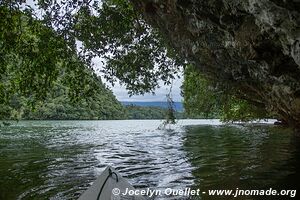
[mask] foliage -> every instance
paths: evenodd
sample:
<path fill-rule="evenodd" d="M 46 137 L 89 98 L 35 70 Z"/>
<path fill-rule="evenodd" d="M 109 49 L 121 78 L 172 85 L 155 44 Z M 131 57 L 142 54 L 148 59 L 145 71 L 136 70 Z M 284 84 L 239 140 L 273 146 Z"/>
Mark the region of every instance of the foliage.
<path fill-rule="evenodd" d="M 126 108 L 128 115 L 128 119 L 163 119 L 165 116 L 165 109 L 164 109 L 157 107 L 144 107 L 132 105 L 127 105 Z"/>
<path fill-rule="evenodd" d="M 166 114 L 168 110 L 164 108 L 159 107 L 145 106 L 147 107 L 132 105 L 129 105 L 125 106 L 127 113 L 127 118 L 130 119 L 164 119 L 166 118 Z M 179 112 L 175 112 L 175 115 L 177 119 L 181 119 L 184 118 L 184 114 Z"/>
<path fill-rule="evenodd" d="M 68 96 L 68 91 L 70 88 L 64 85 L 62 81 L 67 74 L 60 75 L 59 79 L 54 83 L 54 87 L 43 101 L 35 102 L 35 106 L 34 108 L 28 103 L 29 99 L 20 95 L 14 95 L 9 101 L 8 105 L 3 105 L 5 109 L 2 110 L 1 117 L 5 119 L 39 119 L 37 120 L 46 119 L 60 120 L 85 119 L 124 119 L 126 116 L 125 110 L 121 104 L 116 99 L 112 92 L 108 89 L 105 86 L 95 74 L 87 73 L 81 76 L 88 76 L 89 80 L 89 84 L 86 86 L 93 86 L 93 89 L 97 91 L 96 93 L 92 93 L 88 96 L 83 96 L 76 102 L 72 101 Z"/>
<path fill-rule="evenodd" d="M 254 105 L 250 104 L 245 100 L 240 99 L 234 96 L 232 92 L 224 89 L 224 87 L 221 88 L 215 85 L 192 66 L 190 66 L 185 69 L 184 78 L 184 82 L 182 88 L 182 93 L 184 97 L 184 104 L 185 110 L 188 116 L 194 118 L 204 117 L 205 118 L 220 118 L 224 121 L 248 121 L 256 119 L 260 119 L 268 117 L 266 112 L 264 108 L 258 107 Z"/>
<path fill-rule="evenodd" d="M 234 96 L 229 95 L 225 97 L 228 99 L 222 101 L 221 116 L 221 120 L 226 122 L 231 121 L 242 121 L 242 122 L 260 119 L 262 119 L 271 118 L 264 108 L 255 106 L 255 105 L 249 103 L 245 100 L 239 99 Z"/>
<path fill-rule="evenodd" d="M 1 77 L 0 88 L 0 103 L 4 103 L 11 99 L 14 94 L 19 93 L 31 100 L 32 105 L 39 100 L 45 99 L 49 91 L 51 90 L 61 71 L 69 75 L 63 80 L 70 88 L 68 96 L 73 100 L 83 95 L 87 95 L 94 90 L 87 88 L 89 80 L 88 76 L 84 76 L 87 65 L 76 55 L 76 51 L 68 46 L 64 39 L 51 29 L 46 27 L 39 21 L 34 19 L 25 12 L 10 10 L 5 7 L 0 7 L 0 54 Z"/>
<path fill-rule="evenodd" d="M 202 116 L 206 118 L 210 118 L 214 116 L 217 117 L 219 116 L 221 107 L 220 108 L 221 101 L 221 97 L 212 85 L 212 83 L 207 80 L 203 75 L 193 68 L 193 66 L 190 66 L 185 69 L 184 76 L 184 82 L 182 88 L 182 94 L 184 97 L 184 102 L 185 113 L 192 118 L 196 118 Z"/>
<path fill-rule="evenodd" d="M 97 92 L 92 84 L 97 82 L 90 82 L 89 76 L 83 76 L 85 69 L 92 67 L 92 59 L 97 56 L 105 60 L 105 64 L 102 70 L 106 79 L 113 83 L 118 79 L 128 89 L 130 94 L 143 94 L 147 92 L 153 92 L 158 86 L 158 81 L 162 80 L 165 84 L 170 84 L 172 79 L 178 76 L 181 67 L 186 65 L 186 61 L 179 56 L 173 49 L 168 47 L 166 39 L 161 36 L 158 31 L 147 24 L 139 13 L 135 11 L 128 0 L 77 1 L 71 0 L 55 1 L 37 0 L 35 6 L 28 4 L 29 1 L 16 1 L 2 0 L 0 4 L 0 71 L 1 75 L 0 90 L 0 102 L 3 106 L 2 113 L 11 113 L 10 108 L 5 106 L 16 95 L 25 98 L 28 104 L 35 104 L 41 100 L 45 100 L 56 83 L 63 85 L 68 88 L 66 97 L 78 102 L 83 96 L 92 96 L 92 93 Z M 221 89 L 207 78 L 191 67 L 187 67 L 185 73 L 185 80 L 183 88 L 186 110 L 193 118 L 197 115 L 209 117 L 220 116 L 224 120 L 247 120 L 264 116 L 265 110 L 251 105 L 245 100 L 241 100 L 230 91 Z M 64 101 L 55 98 L 55 102 L 47 102 L 52 105 L 60 104 Z M 57 80 L 61 72 L 68 75 L 61 80 Z"/>
<path fill-rule="evenodd" d="M 36 20 L 29 16 L 24 12 L 10 10 L 5 7 L 0 7 L 0 53 L 1 80 L 0 85 L 0 103 L 1 107 L 0 118 L 13 119 L 117 119 L 125 117 L 123 108 L 110 91 L 105 87 L 101 81 L 79 56 L 68 45 L 62 37 L 57 35 L 53 30 L 46 27 L 40 21 Z"/>
<path fill-rule="evenodd" d="M 3 20 L 4 25 L 2 29 L 4 35 L 11 35 L 12 31 L 18 37 L 13 37 L 9 40 L 6 38 L 0 38 L 7 45 L 12 47 L 16 45 L 21 47 L 16 49 L 12 48 L 13 53 L 21 54 L 21 49 L 24 48 L 24 53 L 22 58 L 32 55 L 27 61 L 30 70 L 24 67 L 27 77 L 34 77 L 45 80 L 37 75 L 53 74 L 48 79 L 49 82 L 56 77 L 54 65 L 43 65 L 45 69 L 39 67 L 42 63 L 37 63 L 47 60 L 40 57 L 53 58 L 51 62 L 55 63 L 62 58 L 68 60 L 76 51 L 83 65 L 91 66 L 92 59 L 96 56 L 105 59 L 106 63 L 103 69 L 106 78 L 113 83 L 117 77 L 121 84 L 124 84 L 131 94 L 142 94 L 146 92 L 153 92 L 158 85 L 158 80 L 163 80 L 165 84 L 170 84 L 170 80 L 178 75 L 179 67 L 185 63 L 171 48 L 166 48 L 162 38 L 156 30 L 152 29 L 132 7 L 130 3 L 126 0 L 82 1 L 65 0 L 60 2 L 38 0 L 34 8 L 29 4 L 16 1 L 6 1 L 4 0 L 1 7 L 2 13 L 7 18 Z M 28 42 L 23 33 L 24 26 L 29 29 L 28 34 L 33 31 L 38 32 L 36 50 L 20 44 Z M 26 14 L 29 22 L 24 25 L 23 20 L 19 20 L 21 14 Z M 61 45 L 53 41 L 53 36 L 49 37 L 54 31 L 57 36 L 57 41 L 62 41 Z M 45 70 L 43 71 L 34 71 L 38 68 Z M 42 24 L 49 28 L 41 28 Z M 4 50 L 6 54 L 10 54 L 11 52 Z M 27 89 L 31 89 L 31 85 L 28 85 Z M 36 55 L 31 54 L 36 51 Z M 40 54 L 45 51 L 45 55 Z M 14 27 L 11 32 L 11 27 Z"/>
<path fill-rule="evenodd" d="M 166 114 L 166 118 L 164 122 L 165 126 L 167 124 L 176 124 L 176 119 L 175 112 L 176 112 L 174 107 L 174 102 L 171 96 L 172 88 L 172 86 L 169 92 L 166 96 L 167 98 L 167 102 L 168 106 Z"/>
<path fill-rule="evenodd" d="M 154 88 L 158 87 L 158 80 L 162 80 L 167 84 L 171 84 L 170 80 L 177 75 L 179 67 L 184 63 L 178 57 L 172 49 L 167 49 L 158 32 L 150 27 L 132 7 L 129 1 L 124 0 L 112 1 L 107 0 L 102 2 L 101 8 L 92 9 L 88 7 L 81 8 L 75 17 L 76 19 L 75 29 L 76 37 L 83 42 L 84 47 L 84 51 L 88 51 L 91 55 L 101 57 L 106 60 L 106 64 L 102 70 L 109 81 L 113 83 L 116 76 L 121 84 L 125 85 L 130 94 L 143 94 L 146 92 L 153 92 Z M 94 9 L 99 15 L 91 13 Z"/>

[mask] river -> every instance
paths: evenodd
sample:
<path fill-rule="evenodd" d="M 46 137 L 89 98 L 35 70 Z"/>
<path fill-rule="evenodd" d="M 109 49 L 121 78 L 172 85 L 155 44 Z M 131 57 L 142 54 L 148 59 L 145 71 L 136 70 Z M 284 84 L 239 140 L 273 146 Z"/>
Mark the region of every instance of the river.
<path fill-rule="evenodd" d="M 295 138 L 291 132 L 287 129 L 264 124 L 232 125 L 223 125 L 217 120 L 181 120 L 169 130 L 157 130 L 162 121 L 156 120 L 122 120 L 120 121 L 22 121 L 7 127 L 0 127 L 0 199 L 6 200 L 15 199 L 77 199 L 92 183 L 107 165 L 111 165 L 136 188 L 149 188 L 159 190 L 163 190 L 167 188 L 180 189 L 188 187 L 205 191 L 212 189 L 266 189 L 270 188 L 285 189 L 299 189 L 300 167 L 300 147 L 299 138 Z M 202 194 L 193 199 L 230 199 L 223 196 L 218 197 Z M 163 196 L 156 199 L 185 199 L 185 197 L 169 197 Z M 233 199 L 259 199 L 259 197 L 241 196 Z"/>

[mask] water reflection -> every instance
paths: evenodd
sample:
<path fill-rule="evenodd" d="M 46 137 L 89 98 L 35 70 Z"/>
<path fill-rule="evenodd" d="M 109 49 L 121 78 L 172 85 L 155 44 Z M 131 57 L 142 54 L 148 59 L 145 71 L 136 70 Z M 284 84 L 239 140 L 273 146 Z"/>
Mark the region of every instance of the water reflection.
<path fill-rule="evenodd" d="M 199 188 L 203 191 L 207 191 L 210 189 L 266 189 L 270 188 L 277 189 L 295 189 L 300 188 L 298 183 L 299 175 L 299 138 L 294 138 L 289 130 L 276 127 L 264 126 L 201 126 L 199 127 L 190 127 L 186 128 L 186 132 L 184 146 L 190 161 L 194 167 L 193 174 L 195 178 L 195 183 L 194 187 Z M 235 199 L 290 199 L 290 197 L 252 197 L 243 196 Z M 203 194 L 201 196 L 203 200 L 210 199 L 232 199 L 224 196 L 222 197 L 210 196 Z"/>

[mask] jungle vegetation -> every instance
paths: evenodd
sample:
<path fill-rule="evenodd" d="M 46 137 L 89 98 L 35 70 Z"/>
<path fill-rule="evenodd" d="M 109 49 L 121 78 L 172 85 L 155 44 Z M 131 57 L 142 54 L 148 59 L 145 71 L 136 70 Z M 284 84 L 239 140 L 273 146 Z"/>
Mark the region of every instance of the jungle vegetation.
<path fill-rule="evenodd" d="M 166 113 L 169 111 L 165 108 L 149 106 L 143 106 L 131 105 L 127 105 L 125 106 L 127 114 L 126 118 L 129 119 L 165 119 L 166 117 Z M 180 112 L 176 111 L 174 112 L 176 119 L 183 119 L 185 118 L 185 114 L 184 112 Z"/>
<path fill-rule="evenodd" d="M 44 118 L 38 113 L 56 110 L 55 114 L 49 113 L 48 117 L 63 118 L 58 110 L 78 108 L 87 109 L 86 113 L 95 112 L 89 115 L 98 118 L 122 117 L 122 110 L 110 92 L 106 90 L 99 80 L 92 75 L 93 58 L 98 57 L 106 61 L 102 71 L 105 79 L 113 84 L 118 81 L 128 89 L 130 95 L 136 94 L 153 93 L 159 85 L 159 80 L 169 85 L 183 70 L 185 75 L 182 92 L 185 99 L 184 104 L 187 112 L 191 117 L 202 116 L 219 116 L 226 121 L 235 120 L 249 120 L 256 118 L 266 117 L 265 110 L 237 97 L 225 85 L 219 86 L 209 78 L 203 75 L 185 59 L 180 56 L 175 50 L 169 47 L 167 40 L 154 28 L 147 24 L 140 13 L 135 10 L 128 0 L 115 0 L 89 1 L 81 0 L 77 1 L 69 0 L 55 1 L 37 0 L 33 1 L 34 5 L 28 1 L 13 1 L 3 0 L 0 4 L 0 94 L 1 114 L 8 112 L 23 113 L 29 117 Z M 71 108 L 69 102 L 76 102 L 81 105 Z M 28 114 L 28 109 L 36 109 L 36 114 Z M 93 109 L 102 106 L 107 107 L 102 110 Z M 107 102 L 112 101 L 111 105 L 104 105 L 103 102 Z M 83 113 L 81 109 L 73 113 Z M 60 91 L 62 95 L 57 95 L 56 91 Z M 83 118 L 90 114 L 83 114 Z M 71 118 L 80 115 L 74 114 Z M 59 104 L 64 106 L 56 108 Z"/>

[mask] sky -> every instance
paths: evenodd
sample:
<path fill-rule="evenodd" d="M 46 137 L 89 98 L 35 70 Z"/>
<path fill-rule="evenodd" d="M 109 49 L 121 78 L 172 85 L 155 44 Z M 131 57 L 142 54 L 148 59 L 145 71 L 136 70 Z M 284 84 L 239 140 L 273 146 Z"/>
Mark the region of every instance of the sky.
<path fill-rule="evenodd" d="M 99 73 L 99 69 L 101 69 L 103 65 L 103 64 L 99 58 L 95 58 L 93 61 L 94 66 L 93 67 L 97 73 L 97 74 L 101 76 L 102 80 L 105 84 L 111 88 L 114 94 L 119 101 L 128 101 L 133 102 L 142 101 L 147 102 L 162 101 L 166 101 L 166 93 L 167 95 L 170 89 L 170 86 L 165 86 L 162 81 L 161 83 L 160 81 L 160 88 L 156 89 L 155 91 L 155 95 L 151 94 L 140 95 L 136 95 L 129 97 L 128 92 L 125 87 L 120 85 L 118 83 L 114 85 L 114 87 L 104 79 L 103 74 Z M 177 102 L 181 102 L 183 98 L 182 98 L 180 94 L 181 92 L 180 87 L 182 84 L 183 79 L 181 78 L 176 79 L 173 81 L 172 94 L 173 101 Z"/>
<path fill-rule="evenodd" d="M 112 90 L 115 95 L 119 101 L 132 101 L 130 102 L 139 101 L 144 101 L 148 102 L 155 101 L 166 101 L 166 94 L 168 94 L 170 87 L 171 86 L 164 86 L 162 82 L 160 85 L 160 88 L 155 90 L 155 95 L 149 94 L 135 96 L 129 97 L 127 90 L 123 87 L 118 84 L 117 84 L 113 87 L 111 87 L 110 84 L 105 82 L 104 78 L 102 78 L 103 82 L 104 82 L 109 86 L 110 86 Z M 172 94 L 173 101 L 177 102 L 181 102 L 182 98 L 180 94 L 180 88 L 182 81 L 182 79 L 178 79 L 173 81 Z"/>

